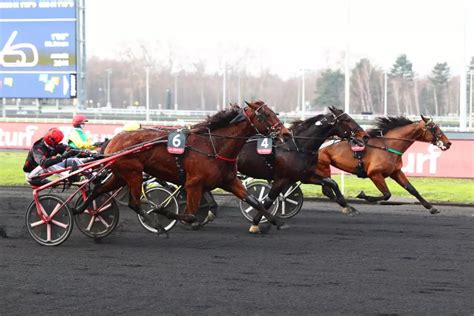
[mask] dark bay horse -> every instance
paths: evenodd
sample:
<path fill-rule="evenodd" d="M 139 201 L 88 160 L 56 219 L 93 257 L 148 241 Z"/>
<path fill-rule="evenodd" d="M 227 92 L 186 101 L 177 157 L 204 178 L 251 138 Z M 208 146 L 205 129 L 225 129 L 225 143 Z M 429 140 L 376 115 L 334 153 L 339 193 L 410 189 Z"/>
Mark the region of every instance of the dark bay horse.
<path fill-rule="evenodd" d="M 421 204 L 433 214 L 438 214 L 438 210 L 425 200 L 411 184 L 402 170 L 402 154 L 416 141 L 431 143 L 444 151 L 450 148 L 451 143 L 439 127 L 432 120 L 421 115 L 422 121 L 413 122 L 403 117 L 381 117 L 377 119 L 376 128 L 368 131 L 370 137 L 362 159 L 362 165 L 358 167 L 359 163 L 358 159 L 354 158 L 350 145 L 345 142 L 337 143 L 321 149 L 319 155 L 316 173 L 323 177 L 330 177 L 330 164 L 349 173 L 357 174 L 361 177 L 369 177 L 383 196 L 367 196 L 362 190 L 357 197 L 368 201 L 375 202 L 389 199 L 391 195 L 384 178 L 390 177 L 419 200 Z M 333 200 L 334 196 L 328 189 L 323 187 L 323 193 Z"/>
<path fill-rule="evenodd" d="M 100 186 L 95 187 L 84 204 L 86 205 L 98 195 L 127 185 L 129 189 L 129 206 L 147 221 L 149 225 L 157 229 L 159 233 L 164 232 L 155 217 L 153 212 L 149 214 L 140 207 L 141 186 L 144 172 L 158 179 L 178 184 L 184 184 L 187 194 L 186 214 L 169 214 L 160 209 L 154 211 L 171 218 L 193 223 L 197 220 L 196 215 L 203 193 L 218 187 L 230 192 L 251 205 L 271 218 L 270 222 L 281 228 L 283 222 L 271 216 L 256 199 L 248 193 L 237 176 L 236 159 L 239 152 L 249 137 L 258 134 L 286 137 L 290 136 L 289 130 L 282 124 L 274 112 L 262 101 L 248 103 L 244 109 L 234 105 L 231 109 L 221 111 L 210 117 L 204 122 L 194 125 L 187 133 L 185 152 L 180 155 L 170 154 L 167 149 L 167 139 L 169 131 L 154 129 L 142 129 L 135 131 L 118 133 L 110 142 L 105 150 L 107 156 L 143 144 L 153 144 L 149 148 L 132 155 L 126 155 L 115 162 L 110 168 L 112 176 Z M 75 213 L 82 212 L 84 208 L 82 204 Z"/>
<path fill-rule="evenodd" d="M 272 155 L 261 155 L 256 152 L 256 141 L 250 141 L 245 144 L 238 157 L 238 170 L 248 176 L 260 179 L 273 180 L 272 186 L 267 197 L 264 201 L 265 208 L 269 208 L 282 191 L 298 181 L 311 184 L 326 185 L 332 188 L 334 192 L 338 192 L 338 203 L 349 213 L 357 211 L 346 203 L 335 181 L 328 177 L 322 178 L 316 175 L 315 170 L 318 150 L 322 143 L 330 136 L 338 136 L 344 139 L 354 138 L 364 142 L 368 137 L 364 130 L 346 113 L 330 106 L 328 114 L 315 116 L 304 121 L 294 122 L 290 129 L 293 135 L 291 140 L 277 141 L 273 148 Z M 249 232 L 258 232 L 258 224 L 261 219 L 261 214 L 256 214 Z"/>

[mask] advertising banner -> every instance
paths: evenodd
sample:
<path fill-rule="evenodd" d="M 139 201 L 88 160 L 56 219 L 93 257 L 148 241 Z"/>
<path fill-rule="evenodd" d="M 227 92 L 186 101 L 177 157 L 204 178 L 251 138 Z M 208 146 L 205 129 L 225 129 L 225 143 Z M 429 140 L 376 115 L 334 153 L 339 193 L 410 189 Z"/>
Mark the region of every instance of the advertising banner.
<path fill-rule="evenodd" d="M 415 142 L 403 156 L 403 171 L 409 176 L 438 177 L 461 178 L 474 178 L 474 139 L 465 140 L 461 139 L 451 139 L 452 145 L 450 149 L 446 151 L 442 151 L 435 146 L 427 143 Z M 25 150 L 30 148 L 34 141 L 43 136 L 50 127 L 57 127 L 61 129 L 67 137 L 71 128 L 71 124 L 34 123 L 2 122 L 0 125 L 0 149 L 12 149 Z M 102 141 L 106 138 L 110 138 L 122 130 L 123 124 L 96 124 L 88 123 L 86 127 L 87 134 L 91 137 L 94 142 Z M 334 174 L 340 171 L 333 169 Z"/>

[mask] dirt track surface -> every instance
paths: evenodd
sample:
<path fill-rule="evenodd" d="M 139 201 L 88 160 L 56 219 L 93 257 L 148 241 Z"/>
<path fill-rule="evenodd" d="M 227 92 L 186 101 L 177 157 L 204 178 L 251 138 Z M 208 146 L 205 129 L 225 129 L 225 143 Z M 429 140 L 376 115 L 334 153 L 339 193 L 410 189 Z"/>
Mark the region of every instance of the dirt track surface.
<path fill-rule="evenodd" d="M 189 231 L 177 226 L 170 232 L 170 239 L 160 238 L 142 229 L 132 212 L 123 207 L 118 229 L 98 245 L 75 229 L 68 241 L 58 247 L 49 248 L 38 245 L 27 235 L 24 225 L 24 212 L 31 199 L 30 189 L 13 188 L 0 190 L 0 225 L 6 229 L 9 238 L 0 238 L 0 315 L 53 314 L 257 314 L 352 314 L 375 315 L 417 314 L 434 315 L 472 315 L 474 311 L 474 207 L 440 206 L 440 215 L 431 215 L 419 205 L 354 205 L 362 214 L 355 217 L 342 216 L 336 204 L 306 201 L 300 214 L 287 222 L 292 228 L 283 231 L 271 230 L 268 235 L 254 236 L 247 233 L 249 223 L 241 216 L 234 198 L 219 196 L 220 217 L 200 231 Z"/>

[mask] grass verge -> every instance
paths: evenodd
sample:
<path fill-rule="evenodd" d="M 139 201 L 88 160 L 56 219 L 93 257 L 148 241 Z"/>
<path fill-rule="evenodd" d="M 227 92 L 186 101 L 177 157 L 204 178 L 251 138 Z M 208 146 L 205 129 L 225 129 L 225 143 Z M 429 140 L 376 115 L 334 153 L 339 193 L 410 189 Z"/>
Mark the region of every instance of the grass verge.
<path fill-rule="evenodd" d="M 474 200 L 474 179 L 423 178 L 413 177 L 409 179 L 412 184 L 425 199 L 431 202 L 451 202 L 472 203 Z M 25 178 L 22 168 L 28 152 L 5 151 L 0 153 L 1 168 L 0 169 L 0 185 L 9 186 L 26 185 Z M 347 198 L 355 197 L 362 189 L 367 195 L 380 195 L 380 193 L 373 184 L 370 179 L 360 179 L 355 176 L 349 175 L 345 175 L 344 186 L 344 193 Z M 405 197 L 414 198 L 410 194 L 391 179 L 386 179 L 388 185 L 393 197 Z M 302 188 L 305 196 L 310 197 L 322 197 L 321 187 L 312 185 L 303 185 Z M 341 188 L 341 177 L 335 174 L 334 178 Z"/>

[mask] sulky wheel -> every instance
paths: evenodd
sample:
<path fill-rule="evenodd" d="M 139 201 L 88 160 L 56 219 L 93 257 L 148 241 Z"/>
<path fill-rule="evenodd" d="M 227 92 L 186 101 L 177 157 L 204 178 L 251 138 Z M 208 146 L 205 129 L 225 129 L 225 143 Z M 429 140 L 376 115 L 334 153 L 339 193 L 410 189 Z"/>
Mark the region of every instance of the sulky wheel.
<path fill-rule="evenodd" d="M 25 215 L 27 231 L 35 241 L 44 246 L 57 246 L 64 242 L 71 234 L 73 227 L 73 219 L 72 213 L 67 204 L 60 198 L 54 195 L 43 195 L 38 198 L 38 206 L 34 201 L 30 203 Z"/>
<path fill-rule="evenodd" d="M 295 183 L 286 190 L 281 193 L 278 198 L 279 202 L 279 206 L 277 216 L 281 218 L 290 218 L 294 216 L 301 210 L 303 203 L 303 193 L 301 189 L 301 183 Z"/>
<path fill-rule="evenodd" d="M 266 182 L 258 181 L 253 180 L 250 184 L 247 185 L 247 191 L 254 196 L 261 202 L 266 198 L 272 186 Z M 257 211 L 245 202 L 240 199 L 239 204 L 241 212 L 246 219 L 252 222 L 253 218 L 257 213 Z M 276 199 L 271 207 L 268 211 L 273 215 L 277 214 L 278 208 L 278 199 Z M 264 217 L 262 217 L 261 223 L 266 222 L 268 220 Z"/>
<path fill-rule="evenodd" d="M 115 199 L 120 205 L 124 206 L 128 206 L 129 198 L 129 191 L 128 186 L 125 186 L 121 188 L 119 193 L 116 194 Z"/>
<path fill-rule="evenodd" d="M 200 204 L 198 209 L 196 213 L 197 221 L 192 224 L 186 223 L 188 222 L 181 221 L 182 224 L 186 226 L 193 226 L 194 229 L 198 229 L 201 227 L 214 220 L 215 216 L 211 210 L 213 209 L 213 205 L 217 206 L 215 201 L 211 192 L 204 192 L 201 198 Z M 186 210 L 186 192 L 183 188 L 177 195 L 180 214 L 184 214 Z"/>
<path fill-rule="evenodd" d="M 154 208 L 162 208 L 167 211 L 171 213 L 178 214 L 179 210 L 178 203 L 176 199 L 168 189 L 161 186 L 154 186 L 147 189 L 142 197 L 142 206 L 146 209 L 148 213 L 152 212 Z M 177 220 L 167 218 L 167 217 L 157 213 L 156 217 L 160 225 L 167 231 L 173 228 L 177 221 Z M 138 215 L 139 222 L 144 228 L 151 232 L 157 233 L 156 229 L 148 225 L 143 221 L 142 217 Z"/>
<path fill-rule="evenodd" d="M 83 213 L 75 216 L 75 222 L 81 232 L 87 236 L 96 239 L 100 239 L 106 237 L 114 230 L 118 223 L 119 219 L 119 208 L 114 198 L 111 198 L 109 194 L 103 194 L 94 199 Z M 82 194 L 77 203 L 84 197 Z"/>

